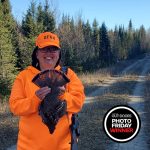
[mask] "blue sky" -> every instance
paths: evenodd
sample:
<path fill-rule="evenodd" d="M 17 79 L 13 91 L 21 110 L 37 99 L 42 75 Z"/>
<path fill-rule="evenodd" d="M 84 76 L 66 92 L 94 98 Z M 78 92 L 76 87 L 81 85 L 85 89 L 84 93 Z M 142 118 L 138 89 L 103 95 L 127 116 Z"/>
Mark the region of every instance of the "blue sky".
<path fill-rule="evenodd" d="M 91 24 L 93 21 L 95 17 L 99 23 L 99 27 L 103 21 L 109 29 L 114 29 L 115 25 L 120 26 L 118 25 L 123 25 L 127 28 L 130 18 L 132 21 L 134 29 L 135 28 L 139 28 L 143 24 L 146 29 L 150 28 L 150 0 L 53 0 L 53 6 L 56 7 L 58 12 L 59 12 L 57 16 L 61 16 L 64 13 L 74 17 L 75 19 L 80 13 L 82 16 L 82 18 L 85 22 L 88 18 Z M 15 17 L 19 20 L 21 20 L 23 15 L 29 7 L 31 0 L 10 0 L 12 8 L 12 12 Z M 39 2 L 43 3 L 45 1 L 43 0 L 36 0 L 37 4 Z"/>

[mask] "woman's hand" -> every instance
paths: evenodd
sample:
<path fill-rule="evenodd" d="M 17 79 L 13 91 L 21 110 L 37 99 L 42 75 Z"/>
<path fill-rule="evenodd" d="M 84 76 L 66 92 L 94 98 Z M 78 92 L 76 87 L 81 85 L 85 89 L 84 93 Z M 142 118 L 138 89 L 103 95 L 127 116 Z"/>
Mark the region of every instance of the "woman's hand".
<path fill-rule="evenodd" d="M 43 100 L 48 93 L 51 93 L 51 89 L 47 87 L 43 87 L 41 88 L 35 92 L 36 96 L 41 100 Z"/>

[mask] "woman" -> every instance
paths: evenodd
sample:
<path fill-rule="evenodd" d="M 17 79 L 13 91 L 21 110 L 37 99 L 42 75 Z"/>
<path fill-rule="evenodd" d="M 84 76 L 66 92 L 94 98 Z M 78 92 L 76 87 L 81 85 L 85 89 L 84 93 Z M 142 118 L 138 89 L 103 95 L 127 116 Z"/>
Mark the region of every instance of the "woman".
<path fill-rule="evenodd" d="M 59 41 L 57 35 L 50 32 L 45 32 L 38 35 L 36 42 L 36 47 L 33 52 L 32 57 L 32 66 L 28 66 L 25 70 L 21 71 L 17 77 L 12 88 L 9 103 L 10 101 L 10 108 L 14 115 L 20 116 L 19 125 L 19 129 L 17 146 L 17 150 L 71 150 L 71 133 L 69 127 L 71 123 L 71 118 L 72 114 L 80 111 L 84 102 L 85 97 L 84 92 L 84 88 L 81 82 L 77 76 L 72 70 L 68 68 L 67 77 L 71 80 L 65 87 L 59 87 L 63 94 L 59 96 L 60 100 L 65 100 L 67 104 L 67 115 L 62 116 L 59 120 L 56 126 L 55 132 L 51 135 L 46 125 L 42 122 L 42 118 L 39 114 L 38 109 L 40 104 L 47 94 L 51 92 L 51 89 L 47 87 L 40 88 L 35 85 L 32 80 L 39 72 L 48 69 L 53 69 L 60 70 L 59 62 L 61 58 L 61 55 Z"/>

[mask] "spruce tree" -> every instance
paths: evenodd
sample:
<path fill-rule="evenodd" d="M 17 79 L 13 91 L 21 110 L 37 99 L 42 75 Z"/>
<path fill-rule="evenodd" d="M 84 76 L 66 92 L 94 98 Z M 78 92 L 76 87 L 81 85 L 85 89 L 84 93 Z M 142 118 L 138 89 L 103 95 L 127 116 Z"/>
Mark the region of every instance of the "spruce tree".
<path fill-rule="evenodd" d="M 41 4 L 42 3 L 40 3 L 37 8 L 36 16 L 36 20 L 37 24 L 36 22 L 37 30 L 38 34 L 44 31 L 44 13 L 43 8 Z"/>
<path fill-rule="evenodd" d="M 138 36 L 139 38 L 141 50 L 141 53 L 144 53 L 146 50 L 146 31 L 143 25 L 141 26 L 140 27 Z"/>
<path fill-rule="evenodd" d="M 5 0 L 1 1 L 0 2 L 0 33 L 0 64 L 0 82 L 7 82 L 9 84 L 11 83 L 15 76 L 14 75 L 16 69 L 15 68 L 15 54 L 13 50 L 12 40 L 11 38 L 12 36 L 8 26 L 6 26 L 5 22 L 6 10 L 4 6 L 7 4 L 5 3 L 10 1 L 3 1 Z M 3 5 L 4 3 L 5 5 Z"/>
<path fill-rule="evenodd" d="M 81 51 L 84 51 L 85 57 L 84 58 L 85 60 L 90 59 L 92 59 L 94 56 L 94 47 L 92 41 L 92 30 L 88 19 L 86 23 L 87 24 L 83 24 L 83 31 L 84 39 L 85 43 L 84 41 L 85 46 L 84 44 L 84 49 Z"/>
<path fill-rule="evenodd" d="M 26 36 L 24 37 L 30 38 L 35 37 L 33 36 L 37 35 L 36 20 L 36 5 L 34 1 L 32 1 L 30 6 L 27 11 L 27 13 L 23 19 L 22 22 L 22 26 L 23 34 Z"/>
<path fill-rule="evenodd" d="M 99 43 L 100 45 L 99 40 L 99 38 L 100 34 L 99 36 L 100 31 L 99 33 L 98 23 L 96 19 L 95 18 L 92 25 L 93 31 L 92 42 L 94 47 L 95 55 L 96 60 L 97 59 L 99 55 L 98 56 L 99 49 L 99 45 L 100 47 Z"/>
<path fill-rule="evenodd" d="M 44 27 L 44 31 L 49 31 L 54 32 L 56 30 L 55 26 L 56 26 L 54 14 L 55 12 L 51 10 L 50 9 L 49 5 L 48 0 L 45 0 L 45 3 L 43 15 L 44 18 L 43 23 Z"/>
<path fill-rule="evenodd" d="M 100 65 L 104 67 L 105 66 L 107 66 L 111 64 L 113 59 L 113 58 L 110 45 L 110 41 L 108 35 L 107 29 L 104 22 L 103 24 L 102 22 L 102 25 L 100 29 L 100 43 L 99 54 L 99 58 L 101 63 Z"/>
<path fill-rule="evenodd" d="M 127 45 L 128 53 L 128 57 L 129 59 L 132 55 L 133 49 L 133 27 L 131 19 L 129 22 L 127 33 L 127 42 L 126 40 L 128 47 Z"/>
<path fill-rule="evenodd" d="M 24 68 L 31 64 L 31 57 L 33 50 L 35 46 L 35 39 L 38 34 L 37 22 L 36 18 L 37 20 L 37 9 L 35 1 L 32 1 L 29 8 L 28 7 L 27 13 L 24 17 L 22 21 L 22 30 L 24 37 L 25 35 L 24 40 L 24 46 L 21 56 L 22 56 L 23 64 L 23 68 Z M 27 57 L 28 56 L 30 57 Z"/>

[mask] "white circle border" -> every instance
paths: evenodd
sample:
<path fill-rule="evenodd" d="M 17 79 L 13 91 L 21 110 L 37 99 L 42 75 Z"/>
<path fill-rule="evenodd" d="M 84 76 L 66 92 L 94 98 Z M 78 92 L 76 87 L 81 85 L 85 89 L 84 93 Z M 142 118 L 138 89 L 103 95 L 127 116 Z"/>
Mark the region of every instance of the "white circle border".
<path fill-rule="evenodd" d="M 140 125 L 140 119 L 133 109 L 129 108 L 131 107 L 123 106 L 115 106 L 117 107 L 113 108 L 110 110 L 109 111 L 105 117 L 104 122 L 104 128 L 109 137 L 115 141 L 121 142 L 125 142 L 129 141 L 135 137 L 139 131 Z M 137 122 L 137 128 L 135 132 L 131 137 L 124 139 L 118 139 L 114 137 L 111 135 L 110 134 L 107 129 L 107 126 L 106 125 L 108 116 L 114 111 L 118 109 L 126 109 L 132 112 L 136 118 Z"/>

